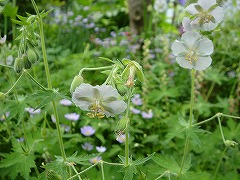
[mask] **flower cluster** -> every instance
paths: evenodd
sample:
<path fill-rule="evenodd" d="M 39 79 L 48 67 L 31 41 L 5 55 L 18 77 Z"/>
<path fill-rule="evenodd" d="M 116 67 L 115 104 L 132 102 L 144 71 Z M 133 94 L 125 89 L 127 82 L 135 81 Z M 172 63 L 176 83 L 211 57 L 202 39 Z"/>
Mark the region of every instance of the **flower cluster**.
<path fill-rule="evenodd" d="M 191 69 L 200 70 L 204 70 L 211 65 L 212 60 L 210 56 L 213 52 L 214 47 L 212 41 L 202 35 L 199 31 L 208 31 L 212 30 L 217 27 L 217 26 L 223 19 L 224 14 L 223 9 L 217 5 L 216 0 L 210 0 L 212 1 L 204 0 L 198 0 L 198 2 L 191 4 L 184 9 L 191 14 L 191 17 L 184 17 L 182 23 L 184 32 L 182 35 L 181 40 L 175 40 L 171 47 L 173 53 L 176 57 L 176 60 L 179 65 L 184 68 Z"/>

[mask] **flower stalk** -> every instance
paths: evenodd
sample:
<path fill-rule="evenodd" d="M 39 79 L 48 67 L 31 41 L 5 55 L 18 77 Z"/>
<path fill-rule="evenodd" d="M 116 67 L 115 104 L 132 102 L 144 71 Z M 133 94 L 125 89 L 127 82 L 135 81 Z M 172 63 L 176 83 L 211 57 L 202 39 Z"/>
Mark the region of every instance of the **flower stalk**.
<path fill-rule="evenodd" d="M 39 19 L 39 26 L 41 42 L 43 57 L 44 64 L 46 75 L 48 87 L 48 89 L 52 90 L 52 85 L 48 63 L 46 49 L 45 45 L 45 41 L 43 29 L 43 25 L 42 18 L 40 14 L 37 6 L 34 0 L 31 0 L 31 1 Z M 65 162 L 66 160 L 66 156 L 64 148 L 63 141 L 61 133 L 61 129 L 59 119 L 57 110 L 55 100 L 52 100 L 53 109 L 54 111 L 54 115 L 56 119 L 56 124 L 58 135 L 58 137 L 61 153 L 64 160 Z"/>

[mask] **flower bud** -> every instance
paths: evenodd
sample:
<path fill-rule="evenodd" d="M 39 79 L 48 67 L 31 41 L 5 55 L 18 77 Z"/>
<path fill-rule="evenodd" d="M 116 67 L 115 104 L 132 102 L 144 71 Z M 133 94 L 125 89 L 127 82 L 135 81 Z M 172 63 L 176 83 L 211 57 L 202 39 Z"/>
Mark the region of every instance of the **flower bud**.
<path fill-rule="evenodd" d="M 30 69 L 31 67 L 31 63 L 28 59 L 28 56 L 25 54 L 24 53 L 22 57 L 23 61 L 23 65 L 24 69 Z"/>
<path fill-rule="evenodd" d="M 224 143 L 225 145 L 229 147 L 230 146 L 232 146 L 233 147 L 238 145 L 238 143 L 234 141 L 229 140 L 225 140 Z"/>
<path fill-rule="evenodd" d="M 78 76 L 75 76 L 71 84 L 70 91 L 71 95 L 75 90 L 75 89 L 83 83 L 83 77 L 80 75 L 76 75 Z"/>
<path fill-rule="evenodd" d="M 18 73 L 20 73 L 23 69 L 23 59 L 18 57 L 18 58 L 15 59 L 14 66 L 14 70 Z"/>
<path fill-rule="evenodd" d="M 27 53 L 28 59 L 33 65 L 38 59 L 38 58 L 35 52 L 33 51 L 35 50 L 30 49 L 28 49 Z"/>
<path fill-rule="evenodd" d="M 0 92 L 0 101 L 3 101 L 4 100 L 6 95 L 2 92 Z"/>

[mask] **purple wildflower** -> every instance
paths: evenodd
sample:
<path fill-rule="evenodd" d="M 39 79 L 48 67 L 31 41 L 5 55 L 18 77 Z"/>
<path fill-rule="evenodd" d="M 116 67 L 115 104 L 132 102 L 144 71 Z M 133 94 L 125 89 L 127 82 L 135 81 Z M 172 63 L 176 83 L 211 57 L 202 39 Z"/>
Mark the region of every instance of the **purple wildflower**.
<path fill-rule="evenodd" d="M 25 138 L 24 140 L 24 137 L 21 137 L 16 140 L 19 142 L 24 142 Z"/>
<path fill-rule="evenodd" d="M 124 143 L 126 138 L 126 135 L 124 134 L 121 134 L 117 135 L 117 136 L 116 140 L 120 143 Z"/>
<path fill-rule="evenodd" d="M 96 146 L 96 150 L 101 153 L 105 152 L 107 150 L 106 147 L 102 146 Z"/>
<path fill-rule="evenodd" d="M 102 160 L 102 157 L 100 156 L 96 156 L 98 157 L 95 157 L 89 160 L 89 162 L 93 164 L 97 163 Z"/>
<path fill-rule="evenodd" d="M 86 136 L 90 136 L 94 134 L 95 133 L 95 129 L 93 127 L 89 126 L 82 126 L 84 127 L 80 128 L 81 134 L 82 134 Z"/>
<path fill-rule="evenodd" d="M 153 117 L 153 113 L 152 110 L 150 110 L 147 112 L 143 111 L 141 114 L 144 119 L 151 119 Z"/>
<path fill-rule="evenodd" d="M 179 4 L 182 6 L 184 6 L 186 4 L 186 0 L 178 0 Z"/>
<path fill-rule="evenodd" d="M 60 104 L 66 106 L 71 106 L 73 104 L 70 100 L 66 99 L 62 99 L 61 101 L 60 99 Z"/>
<path fill-rule="evenodd" d="M 142 105 L 142 101 L 140 97 L 140 94 L 135 94 L 133 98 L 131 99 L 133 104 L 138 106 Z"/>
<path fill-rule="evenodd" d="M 140 114 L 142 112 L 140 110 L 133 107 L 130 107 L 131 112 L 134 114 Z"/>
<path fill-rule="evenodd" d="M 40 114 L 41 113 L 41 109 L 37 109 L 35 110 L 34 108 L 28 107 L 29 108 L 25 108 L 26 113 L 27 112 L 32 116 L 36 114 Z"/>
<path fill-rule="evenodd" d="M 65 114 L 64 117 L 69 120 L 72 121 L 77 121 L 79 119 L 80 115 L 76 113 L 68 113 L 70 114 Z"/>
<path fill-rule="evenodd" d="M 91 143 L 85 142 L 86 143 L 82 144 L 82 147 L 84 150 L 91 151 L 94 147 Z"/>

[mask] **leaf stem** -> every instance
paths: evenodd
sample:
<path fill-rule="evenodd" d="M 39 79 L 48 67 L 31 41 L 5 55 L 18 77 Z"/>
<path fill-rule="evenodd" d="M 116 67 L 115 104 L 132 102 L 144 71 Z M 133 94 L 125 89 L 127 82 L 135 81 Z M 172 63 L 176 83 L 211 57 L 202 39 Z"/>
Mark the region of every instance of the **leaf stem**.
<path fill-rule="evenodd" d="M 4 94 L 7 95 L 13 90 L 20 80 L 22 78 L 23 74 L 23 73 L 18 77 L 17 81 L 13 84 L 13 86 Z"/>
<path fill-rule="evenodd" d="M 88 71 L 101 70 L 110 69 L 114 66 L 103 66 L 103 67 L 89 68 L 83 68 L 79 71 L 79 75 L 82 75 L 83 71 Z"/>

